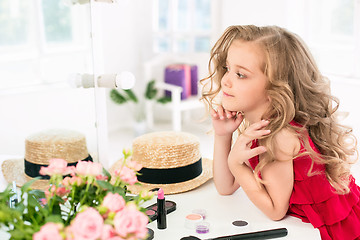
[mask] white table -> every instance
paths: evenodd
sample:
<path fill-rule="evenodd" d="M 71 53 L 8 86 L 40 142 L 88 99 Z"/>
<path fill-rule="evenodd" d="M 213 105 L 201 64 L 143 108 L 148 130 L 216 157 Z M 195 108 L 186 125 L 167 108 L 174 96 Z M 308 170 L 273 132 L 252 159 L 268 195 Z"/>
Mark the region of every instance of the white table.
<path fill-rule="evenodd" d="M 149 223 L 148 227 L 154 231 L 154 240 L 164 240 L 168 239 L 175 240 L 187 236 L 192 235 L 201 239 L 205 239 L 217 237 L 248 232 L 265 230 L 285 227 L 288 231 L 288 235 L 279 239 L 284 239 L 298 240 L 309 239 L 314 240 L 321 239 L 319 231 L 314 229 L 312 225 L 308 223 L 304 223 L 298 218 L 287 216 L 282 221 L 272 221 L 267 217 L 256 207 L 252 203 L 241 189 L 237 190 L 233 195 L 227 196 L 222 196 L 217 193 L 213 181 L 210 181 L 196 189 L 184 193 L 172 195 L 166 195 L 164 199 L 173 201 L 177 204 L 177 208 L 174 212 L 167 214 L 167 228 L 163 230 L 158 230 L 156 221 Z M 198 234 L 193 230 L 188 229 L 184 225 L 186 216 L 191 213 L 195 209 L 205 209 L 207 213 L 206 217 L 206 221 L 210 223 L 210 232 L 205 234 Z M 232 225 L 232 221 L 243 220 L 249 223 L 247 227 L 236 227 Z M 156 197 L 144 205 L 147 206 L 156 201 Z"/>

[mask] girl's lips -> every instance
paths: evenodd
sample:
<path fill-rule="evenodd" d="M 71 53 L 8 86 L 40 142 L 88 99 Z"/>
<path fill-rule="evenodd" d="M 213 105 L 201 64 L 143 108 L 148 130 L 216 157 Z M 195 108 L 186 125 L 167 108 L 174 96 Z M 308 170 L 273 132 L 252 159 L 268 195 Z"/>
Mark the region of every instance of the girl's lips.
<path fill-rule="evenodd" d="M 226 97 L 231 97 L 233 96 L 225 92 L 223 92 L 223 95 Z"/>

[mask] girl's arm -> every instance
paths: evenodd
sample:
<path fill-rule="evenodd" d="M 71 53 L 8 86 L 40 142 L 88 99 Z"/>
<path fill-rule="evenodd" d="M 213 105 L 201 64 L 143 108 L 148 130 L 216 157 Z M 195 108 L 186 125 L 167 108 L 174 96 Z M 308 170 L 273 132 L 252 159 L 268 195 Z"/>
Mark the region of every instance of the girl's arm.
<path fill-rule="evenodd" d="M 231 172 L 228 165 L 228 156 L 231 149 L 232 137 L 233 132 L 237 129 L 242 121 L 242 116 L 235 113 L 237 112 L 230 112 L 223 109 L 220 105 L 217 110 L 211 110 L 212 121 L 215 134 L 214 141 L 213 168 L 213 177 L 216 188 L 220 195 L 228 195 L 233 193 L 239 186 Z"/>
<path fill-rule="evenodd" d="M 300 143 L 296 135 L 287 130 L 282 130 L 275 136 L 276 146 L 277 146 L 275 154 L 277 160 L 267 165 L 261 172 L 261 176 L 264 184 L 258 183 L 255 179 L 252 169 L 245 164 L 241 153 L 239 156 L 239 152 L 243 152 L 249 142 L 256 138 L 254 135 L 259 134 L 259 125 L 253 124 L 258 127 L 255 131 L 253 126 L 246 132 L 248 136 L 239 137 L 232 151 L 229 156 L 229 166 L 233 175 L 238 183 L 241 185 L 244 191 L 255 205 L 270 218 L 274 220 L 280 220 L 286 215 L 289 205 L 289 200 L 292 192 L 294 179 L 293 172 L 292 158 L 300 150 Z"/>
<path fill-rule="evenodd" d="M 238 189 L 240 185 L 239 185 L 229 168 L 228 161 L 228 155 L 230 151 L 231 147 L 232 135 L 226 136 L 221 136 L 215 135 L 214 141 L 213 168 L 213 177 L 216 188 L 219 194 L 224 195 L 230 195 Z"/>

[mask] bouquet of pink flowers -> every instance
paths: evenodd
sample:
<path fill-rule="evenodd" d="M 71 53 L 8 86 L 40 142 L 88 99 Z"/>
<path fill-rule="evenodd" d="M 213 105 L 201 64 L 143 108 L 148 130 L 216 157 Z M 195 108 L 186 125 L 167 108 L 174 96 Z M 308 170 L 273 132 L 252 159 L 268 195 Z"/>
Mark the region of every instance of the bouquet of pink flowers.
<path fill-rule="evenodd" d="M 149 219 L 140 206 L 143 202 L 152 199 L 153 193 L 143 192 L 136 196 L 128 194 L 127 185 L 138 184 L 136 174 L 142 168 L 136 162 L 126 160 L 132 153 L 124 150 L 124 161 L 122 167 L 116 171 L 113 177 L 104 169 L 100 163 L 80 161 L 75 167 L 69 167 L 64 159 L 51 159 L 49 166 L 41 168 L 40 175 L 50 175 L 49 186 L 45 191 L 31 190 L 31 185 L 36 179 L 30 181 L 21 187 L 21 195 L 14 207 L 9 207 L 9 199 L 14 195 L 9 186 L 5 191 L 0 193 L 0 227 L 6 228 L 12 239 L 55 240 L 106 240 L 130 240 L 145 239 L 147 235 L 147 224 Z M 62 175 L 69 175 L 64 179 Z"/>

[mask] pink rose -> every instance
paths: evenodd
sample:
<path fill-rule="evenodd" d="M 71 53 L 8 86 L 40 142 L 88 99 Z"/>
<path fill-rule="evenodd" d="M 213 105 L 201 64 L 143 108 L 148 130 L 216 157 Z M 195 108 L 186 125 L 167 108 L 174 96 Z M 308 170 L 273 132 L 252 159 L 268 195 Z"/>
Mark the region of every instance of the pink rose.
<path fill-rule="evenodd" d="M 101 238 L 101 240 L 107 240 L 111 239 L 117 235 L 114 229 L 111 225 L 107 224 L 104 224 L 102 231 Z"/>
<path fill-rule="evenodd" d="M 33 235 L 33 240 L 61 240 L 63 239 L 61 235 L 59 230 L 63 227 L 61 226 L 63 225 L 50 222 L 48 222 L 39 229 L 41 230 Z"/>
<path fill-rule="evenodd" d="M 47 199 L 45 198 L 40 198 L 39 200 L 41 205 L 44 206 L 47 204 Z"/>
<path fill-rule="evenodd" d="M 70 180 L 71 178 L 67 176 L 68 177 L 65 177 L 62 181 L 62 185 L 66 187 L 69 187 L 71 185 Z"/>
<path fill-rule="evenodd" d="M 115 230 L 121 237 L 126 238 L 128 234 L 133 234 L 136 238 L 140 238 L 141 239 L 145 238 L 147 234 L 147 230 L 146 228 L 148 221 L 148 217 L 143 213 L 138 210 L 135 204 L 131 203 L 130 203 L 121 211 L 117 212 L 117 213 L 114 218 L 114 226 Z"/>
<path fill-rule="evenodd" d="M 85 176 L 86 175 L 92 176 L 96 177 L 96 176 L 101 174 L 102 172 L 102 165 L 99 163 L 84 161 L 79 161 L 76 166 L 75 171 L 77 174 Z"/>
<path fill-rule="evenodd" d="M 73 168 L 69 167 L 67 167 L 67 163 L 65 160 L 61 159 L 50 159 L 49 162 L 49 166 L 47 167 L 41 167 L 39 173 L 42 175 L 50 175 L 48 176 L 57 175 L 64 175 L 71 174 L 73 170 Z"/>
<path fill-rule="evenodd" d="M 96 178 L 96 180 L 100 180 L 104 181 L 108 180 L 108 177 L 103 175 L 97 175 Z"/>
<path fill-rule="evenodd" d="M 129 161 L 127 165 L 128 165 L 128 167 L 136 171 L 137 171 L 141 170 L 143 166 L 135 161 Z"/>
<path fill-rule="evenodd" d="M 80 186 L 82 183 L 82 178 L 78 176 L 73 176 L 70 180 L 71 185 L 73 185 Z"/>
<path fill-rule="evenodd" d="M 119 176 L 121 180 L 125 182 L 130 184 L 131 185 L 135 184 L 138 180 L 137 179 L 135 171 L 125 166 L 124 166 L 120 169 L 115 171 L 114 173 Z"/>
<path fill-rule="evenodd" d="M 100 238 L 100 237 L 102 233 L 103 223 L 103 219 L 99 213 L 98 211 L 93 208 L 89 207 L 84 212 L 78 213 L 74 220 L 72 221 L 71 226 L 71 232 L 74 237 L 74 239 L 79 240 L 94 240 Z"/>
<path fill-rule="evenodd" d="M 58 187 L 56 190 L 56 195 L 62 197 L 66 195 L 66 194 L 70 192 L 70 190 L 68 190 L 64 187 Z"/>
<path fill-rule="evenodd" d="M 112 212 L 117 212 L 121 210 L 125 207 L 125 201 L 122 196 L 121 196 L 117 193 L 112 194 L 114 193 L 109 192 L 104 198 L 104 199 L 101 205 L 106 207 Z"/>
<path fill-rule="evenodd" d="M 47 188 L 45 191 L 45 195 L 47 199 L 48 199 L 54 196 L 55 195 L 56 187 L 53 185 L 51 185 L 48 190 Z"/>

